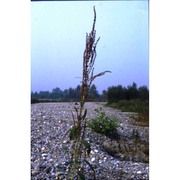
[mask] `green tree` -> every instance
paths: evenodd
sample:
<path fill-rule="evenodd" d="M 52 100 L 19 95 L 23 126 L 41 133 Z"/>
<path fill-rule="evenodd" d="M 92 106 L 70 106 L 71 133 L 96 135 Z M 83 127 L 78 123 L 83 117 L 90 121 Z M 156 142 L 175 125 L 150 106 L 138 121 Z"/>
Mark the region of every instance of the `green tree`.
<path fill-rule="evenodd" d="M 42 99 L 49 99 L 50 95 L 50 92 L 48 91 L 40 91 L 39 94 L 39 98 Z"/>
<path fill-rule="evenodd" d="M 127 87 L 126 96 L 126 98 L 127 100 L 136 99 L 138 98 L 138 94 L 137 85 L 134 81 L 133 84 Z"/>
<path fill-rule="evenodd" d="M 89 99 L 93 99 L 94 100 L 99 98 L 100 96 L 95 85 L 94 84 L 90 87 L 89 94 Z"/>
<path fill-rule="evenodd" d="M 147 100 L 149 99 L 149 91 L 147 87 L 146 86 L 142 86 L 138 88 L 139 96 L 140 99 Z"/>
<path fill-rule="evenodd" d="M 39 99 L 39 94 L 36 92 L 31 92 L 31 99 Z"/>
<path fill-rule="evenodd" d="M 73 88 L 69 88 L 68 93 L 68 99 L 72 100 L 73 99 L 74 99 L 76 95 L 75 94 L 75 90 Z"/>
<path fill-rule="evenodd" d="M 106 101 L 107 99 L 107 92 L 108 91 L 104 90 L 103 89 L 101 97 L 103 101 Z"/>
<path fill-rule="evenodd" d="M 61 89 L 57 87 L 53 89 L 51 93 L 51 98 L 54 99 L 58 99 L 63 98 L 63 94 Z"/>
<path fill-rule="evenodd" d="M 118 86 L 111 86 L 113 87 L 109 87 L 108 90 L 107 95 L 108 101 L 109 103 L 114 102 L 118 102 L 120 99 L 122 93 L 122 89 L 121 86 L 117 87 Z"/>

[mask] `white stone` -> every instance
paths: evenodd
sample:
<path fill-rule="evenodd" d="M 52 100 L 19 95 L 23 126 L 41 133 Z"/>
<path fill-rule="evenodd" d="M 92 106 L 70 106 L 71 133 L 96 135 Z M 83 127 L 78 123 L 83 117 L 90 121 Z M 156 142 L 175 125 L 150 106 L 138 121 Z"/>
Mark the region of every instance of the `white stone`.
<path fill-rule="evenodd" d="M 53 159 L 49 159 L 49 162 L 53 162 Z"/>
<path fill-rule="evenodd" d="M 95 154 L 94 151 L 89 152 L 92 154 Z"/>
<path fill-rule="evenodd" d="M 91 160 L 93 163 L 95 161 L 95 157 L 94 156 Z"/>
<path fill-rule="evenodd" d="M 137 174 L 141 174 L 142 172 L 141 171 L 137 171 Z"/>
<path fill-rule="evenodd" d="M 49 154 L 43 153 L 42 155 L 43 157 L 48 155 Z"/>
<path fill-rule="evenodd" d="M 94 152 L 98 153 L 98 150 L 96 149 L 95 148 Z"/>

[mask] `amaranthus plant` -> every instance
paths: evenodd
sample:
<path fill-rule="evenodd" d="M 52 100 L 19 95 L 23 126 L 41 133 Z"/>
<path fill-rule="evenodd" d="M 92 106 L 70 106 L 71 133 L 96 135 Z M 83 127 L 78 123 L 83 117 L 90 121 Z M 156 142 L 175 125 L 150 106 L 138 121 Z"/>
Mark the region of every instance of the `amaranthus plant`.
<path fill-rule="evenodd" d="M 86 117 L 87 113 L 87 109 L 84 108 L 85 102 L 87 101 L 89 93 L 89 90 L 93 81 L 98 77 L 101 76 L 110 71 L 105 71 L 98 74 L 94 75 L 94 65 L 97 53 L 96 52 L 96 46 L 100 39 L 95 40 L 96 33 L 95 29 L 96 17 L 96 12 L 95 7 L 93 7 L 94 13 L 94 18 L 93 25 L 92 29 L 90 33 L 86 33 L 86 41 L 85 48 L 83 56 L 83 71 L 82 75 L 81 94 L 81 101 L 79 107 L 75 106 L 74 108 L 76 113 L 75 116 L 73 114 L 73 125 L 71 129 L 69 131 L 69 137 L 71 141 L 71 148 L 70 150 L 71 162 L 68 174 L 68 179 L 85 179 L 84 170 L 84 165 L 87 164 L 92 169 L 93 173 L 94 174 L 92 179 L 95 179 L 95 172 L 93 168 L 89 162 L 87 161 L 87 157 L 90 153 L 91 149 L 89 142 L 85 140 L 86 131 L 87 125 L 87 119 Z"/>

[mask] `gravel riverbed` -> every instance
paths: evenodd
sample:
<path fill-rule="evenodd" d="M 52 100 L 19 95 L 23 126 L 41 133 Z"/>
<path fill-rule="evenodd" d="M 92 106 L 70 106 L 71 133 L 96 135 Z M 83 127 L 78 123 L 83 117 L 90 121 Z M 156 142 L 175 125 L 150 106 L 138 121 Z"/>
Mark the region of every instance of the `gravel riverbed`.
<path fill-rule="evenodd" d="M 94 110 L 100 108 L 109 116 L 113 116 L 118 118 L 119 122 L 118 134 L 119 138 L 115 140 L 110 139 L 107 137 L 94 132 L 88 131 L 86 139 L 91 143 L 91 152 L 88 160 L 92 165 L 95 170 L 97 180 L 115 180 L 138 179 L 140 180 L 145 179 L 149 179 L 149 127 L 136 126 L 132 125 L 132 113 L 122 112 L 118 110 L 107 107 L 105 107 L 103 103 L 88 102 L 85 105 L 88 110 L 87 115 L 88 119 L 96 117 L 99 114 Z M 66 169 L 69 162 L 68 151 L 70 144 L 68 136 L 62 141 L 63 136 L 71 126 L 73 122 L 72 113 L 75 113 L 74 109 L 75 103 L 71 102 L 72 103 L 40 103 L 31 105 L 31 180 L 56 180 L 57 176 L 65 180 Z M 90 171 L 89 167 L 87 166 L 87 179 L 88 179 Z M 138 135 L 138 141 L 137 138 L 137 133 Z"/>

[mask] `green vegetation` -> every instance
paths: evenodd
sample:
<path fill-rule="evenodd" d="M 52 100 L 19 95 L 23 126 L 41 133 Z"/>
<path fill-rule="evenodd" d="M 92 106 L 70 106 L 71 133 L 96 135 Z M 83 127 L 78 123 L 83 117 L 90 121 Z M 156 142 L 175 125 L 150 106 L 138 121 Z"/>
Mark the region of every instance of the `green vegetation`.
<path fill-rule="evenodd" d="M 34 98 L 31 98 L 31 104 L 39 103 L 39 100 Z"/>
<path fill-rule="evenodd" d="M 115 86 L 109 87 L 107 93 L 107 97 L 108 103 L 112 103 L 116 102 L 116 103 L 123 100 L 129 100 L 127 101 L 137 99 L 145 100 L 149 100 L 149 91 L 146 86 L 142 86 L 138 88 L 137 89 L 137 84 L 134 82 L 133 81 L 132 85 L 130 85 L 126 87 L 122 87 L 122 85 Z"/>
<path fill-rule="evenodd" d="M 81 87 L 79 84 L 76 88 L 72 88 L 70 87 L 69 89 L 61 90 L 61 89 L 57 87 L 53 89 L 52 90 L 51 92 L 47 91 L 33 92 L 31 92 L 31 99 L 36 99 L 40 101 L 41 102 L 59 102 L 76 101 L 80 101 L 81 97 Z M 100 99 L 100 96 L 95 85 L 93 84 L 89 89 L 89 95 L 88 100 Z"/>
<path fill-rule="evenodd" d="M 107 106 L 114 108 L 120 109 L 121 111 L 126 112 L 135 112 L 138 114 L 131 115 L 131 118 L 135 119 L 134 125 L 148 126 L 149 124 L 149 101 L 147 100 L 133 99 L 135 100 L 124 100 L 116 102 L 110 103 L 107 104 Z"/>
<path fill-rule="evenodd" d="M 117 86 L 113 86 L 108 88 L 107 95 L 107 99 L 108 101 L 107 106 L 119 109 L 124 112 L 135 112 L 138 114 L 136 115 L 131 116 L 134 120 L 135 118 L 134 125 L 148 126 L 149 124 L 149 91 L 147 87 L 146 86 L 142 86 L 138 88 L 137 87 L 136 83 L 133 82 L 133 84 L 126 87 L 122 87 L 121 85 Z"/>
<path fill-rule="evenodd" d="M 109 87 L 107 90 L 103 90 L 101 95 L 97 90 L 97 88 L 93 83 L 92 85 L 89 89 L 89 95 L 87 101 L 107 101 L 110 103 L 117 102 L 121 100 L 130 100 L 135 99 L 148 100 L 149 98 L 149 91 L 146 86 L 142 86 L 137 89 L 137 87 L 136 83 L 132 83 L 134 84 L 124 87 L 121 85 Z M 40 102 L 71 102 L 80 101 L 81 97 L 81 86 L 79 85 L 75 88 L 71 88 L 63 90 L 57 87 L 52 90 L 51 92 L 47 91 L 33 92 L 31 92 L 31 103 L 37 103 L 33 100 L 37 100 Z"/>
<path fill-rule="evenodd" d="M 100 133 L 110 137 L 114 137 L 116 134 L 116 130 L 117 132 L 116 128 L 118 127 L 118 119 L 114 117 L 109 117 L 105 114 L 106 113 L 100 110 L 95 110 L 99 113 L 97 117 L 88 121 L 88 126 L 94 131 L 98 133 Z"/>

